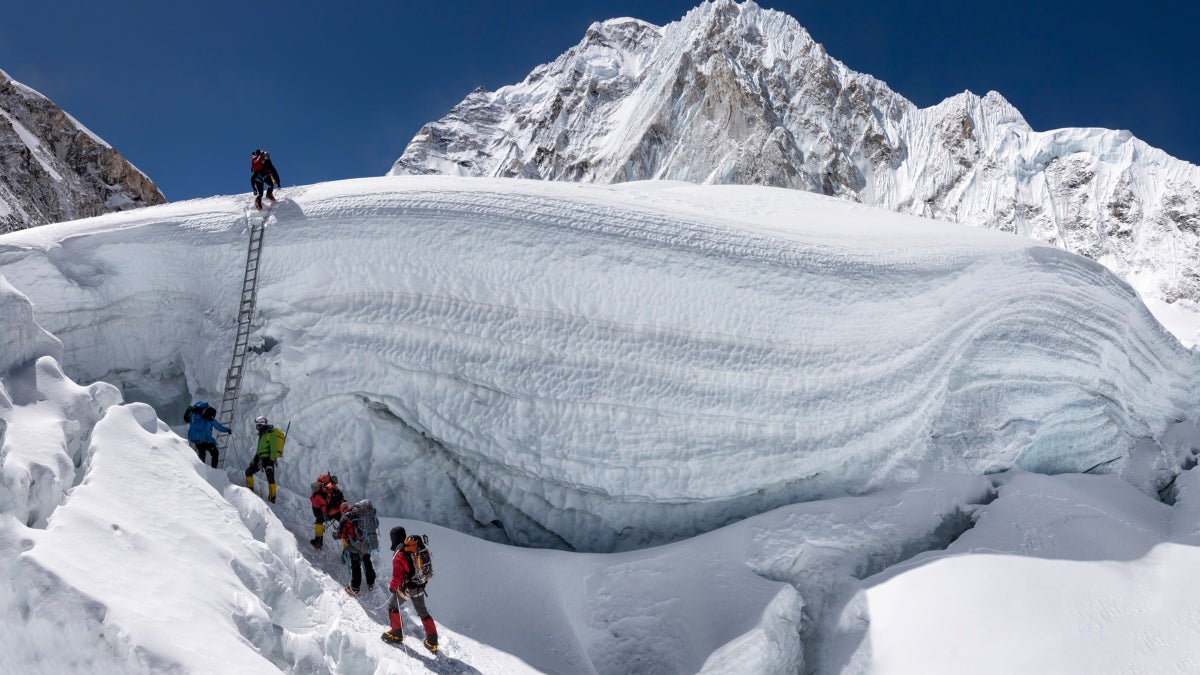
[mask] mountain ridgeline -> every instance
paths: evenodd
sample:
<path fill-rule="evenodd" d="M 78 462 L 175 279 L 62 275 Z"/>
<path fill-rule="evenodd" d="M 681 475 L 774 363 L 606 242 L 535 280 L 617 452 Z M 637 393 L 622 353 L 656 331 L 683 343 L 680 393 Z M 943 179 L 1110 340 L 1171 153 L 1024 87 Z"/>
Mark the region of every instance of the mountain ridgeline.
<path fill-rule="evenodd" d="M 832 57 L 791 17 L 753 4 L 716 0 L 694 9 L 679 21 L 661 28 L 629 17 L 591 25 L 580 43 L 549 64 L 536 67 L 523 82 L 492 92 L 476 89 L 442 119 L 422 127 L 388 173 L 510 177 L 604 183 L 651 179 L 778 186 L 816 192 L 902 212 L 1022 234 L 1103 262 L 1148 297 L 1168 302 L 1200 302 L 1200 167 L 1173 158 L 1124 132 L 1084 127 L 1035 132 L 1013 106 L 995 91 L 981 97 L 966 91 L 929 108 L 919 108 L 877 79 L 853 71 Z"/>
<path fill-rule="evenodd" d="M 0 233 L 166 202 L 165 198 L 151 180 L 127 161 L 118 152 L 41 94 L 13 80 L 0 70 Z"/>

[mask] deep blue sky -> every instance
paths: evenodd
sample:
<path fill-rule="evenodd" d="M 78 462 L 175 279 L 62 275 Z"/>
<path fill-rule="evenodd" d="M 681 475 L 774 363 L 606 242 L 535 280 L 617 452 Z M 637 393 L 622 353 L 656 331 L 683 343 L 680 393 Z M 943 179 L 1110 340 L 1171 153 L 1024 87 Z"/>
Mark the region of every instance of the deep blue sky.
<path fill-rule="evenodd" d="M 257 146 L 271 150 L 285 186 L 384 174 L 422 124 L 441 117 L 477 85 L 493 89 L 520 81 L 536 65 L 550 61 L 580 40 L 591 21 L 630 15 L 661 25 L 678 19 L 700 0 L 575 0 L 309 1 L 271 3 L 209 2 L 30 0 L 6 4 L 0 12 L 0 69 L 49 97 L 147 173 L 172 201 L 248 191 L 248 153 Z M 981 4 L 961 0 L 902 3 L 765 0 L 759 4 L 791 14 L 835 57 L 852 69 L 875 76 L 918 105 L 927 106 L 967 89 L 981 95 L 995 89 L 1011 101 L 1036 130 L 1085 125 L 1125 130 L 1178 158 L 1200 165 L 1200 54 L 1192 45 L 1200 28 L 1200 4 L 1188 2 L 1027 1 Z"/>

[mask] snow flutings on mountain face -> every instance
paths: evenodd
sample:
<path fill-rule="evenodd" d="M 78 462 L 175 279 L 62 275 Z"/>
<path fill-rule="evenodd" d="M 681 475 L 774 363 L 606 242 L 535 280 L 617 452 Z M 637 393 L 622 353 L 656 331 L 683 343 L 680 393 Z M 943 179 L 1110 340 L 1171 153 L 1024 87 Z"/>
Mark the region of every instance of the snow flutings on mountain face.
<path fill-rule="evenodd" d="M 128 162 L 114 149 L 39 93 L 11 79 L 0 70 L 0 233 L 18 229 L 165 202 L 165 198 L 148 178 Z"/>
<path fill-rule="evenodd" d="M 1136 462 L 1128 454 L 1139 440 L 1158 438 L 1172 422 L 1195 414 L 1195 356 L 1159 327 L 1129 287 L 1096 263 L 1019 237 L 913 218 L 788 189 L 643 183 L 612 187 L 526 181 L 407 177 L 338 182 L 293 191 L 270 213 L 255 329 L 230 467 L 247 463 L 253 415 L 293 425 L 280 482 L 300 489 L 325 470 L 370 490 L 380 508 L 510 542 L 607 551 L 678 539 L 798 500 L 871 490 L 941 472 L 977 473 L 1015 467 L 1048 472 L 1099 470 L 1126 473 L 1147 492 L 1168 483 L 1182 460 L 1155 447 Z M 78 377 L 110 381 L 166 410 L 181 410 L 190 397 L 217 398 L 233 338 L 245 247 L 244 204 L 213 198 L 14 233 L 0 239 L 0 262 L 14 285 L 30 294 L 42 323 L 63 340 L 65 362 Z"/>
<path fill-rule="evenodd" d="M 1122 131 L 1077 128 L 1035 133 L 1016 109 L 994 91 L 981 98 L 968 91 L 921 110 L 875 78 L 852 71 L 832 57 L 791 17 L 753 4 L 716 0 L 702 5 L 663 29 L 629 18 L 591 25 L 582 41 L 552 63 L 535 68 L 524 82 L 492 92 L 475 91 L 441 120 L 422 127 L 390 171 L 391 175 L 435 173 L 608 183 L 648 179 L 780 186 L 821 193 L 907 213 L 1019 233 L 1105 263 L 1147 297 L 1200 311 L 1200 168 L 1171 158 Z"/>

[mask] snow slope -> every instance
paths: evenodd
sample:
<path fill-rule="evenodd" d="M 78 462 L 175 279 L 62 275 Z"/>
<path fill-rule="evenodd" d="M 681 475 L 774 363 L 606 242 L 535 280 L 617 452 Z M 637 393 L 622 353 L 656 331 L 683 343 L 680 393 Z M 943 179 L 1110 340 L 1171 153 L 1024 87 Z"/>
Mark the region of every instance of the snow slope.
<path fill-rule="evenodd" d="M 869 491 L 947 472 L 983 473 L 1015 467 L 1038 472 L 1119 471 L 1148 493 L 1169 483 L 1184 459 L 1153 446 L 1133 461 L 1129 451 L 1195 413 L 1195 356 L 1157 324 L 1129 287 L 1096 263 L 1019 237 L 929 221 L 783 189 L 655 183 L 597 186 L 439 177 L 395 177 L 329 183 L 293 190 L 269 215 L 255 334 L 261 353 L 250 355 L 231 471 L 248 461 L 249 420 L 258 413 L 292 427 L 292 450 L 281 468 L 281 484 L 299 490 L 325 469 L 378 491 L 381 509 L 506 542 L 596 551 L 619 550 L 680 539 L 795 501 Z M 217 398 L 231 346 L 246 234 L 245 199 L 216 197 L 13 233 L 0 238 L 0 269 L 37 307 L 39 321 L 64 342 L 63 364 L 77 379 L 118 383 L 128 398 L 150 402 L 168 418 L 193 397 Z"/>
<path fill-rule="evenodd" d="M 5 672 L 38 673 L 285 672 L 394 673 L 426 672 L 429 661 L 386 645 L 377 638 L 385 628 L 342 590 L 342 584 L 315 568 L 299 554 L 297 542 L 261 500 L 244 488 L 232 487 L 223 473 L 203 467 L 185 442 L 142 403 L 121 405 L 118 390 L 104 382 L 82 387 L 66 379 L 54 358 L 46 356 L 11 371 L 0 382 L 0 608 L 6 622 L 0 637 Z M 447 646 L 482 670 L 464 670 L 456 657 L 432 666 L 433 672 L 530 672 L 519 660 L 443 628 Z"/>
<path fill-rule="evenodd" d="M 868 579 L 848 614 L 869 625 L 858 653 L 845 661 L 847 670 L 883 673 L 961 673 L 966 662 L 971 672 L 1140 673 L 1193 672 L 1200 668 L 1200 615 L 1196 611 L 1200 598 L 1193 577 L 1200 555 L 1196 515 L 1197 474 L 1190 472 L 1184 476 L 1186 496 L 1174 508 L 1153 501 L 1111 477 L 1015 475 L 1004 481 L 997 500 L 983 512 L 977 525 L 944 551 L 924 554 Z"/>

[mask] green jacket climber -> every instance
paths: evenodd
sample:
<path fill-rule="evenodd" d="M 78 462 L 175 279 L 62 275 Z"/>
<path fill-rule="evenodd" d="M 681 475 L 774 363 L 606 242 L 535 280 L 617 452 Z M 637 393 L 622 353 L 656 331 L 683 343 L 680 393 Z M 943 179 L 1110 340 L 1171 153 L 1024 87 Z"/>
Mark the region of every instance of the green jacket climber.
<path fill-rule="evenodd" d="M 274 503 L 276 499 L 276 486 L 274 473 L 276 460 L 282 456 L 286 438 L 284 433 L 268 423 L 267 418 L 260 416 L 255 419 L 255 427 L 259 435 L 256 453 L 245 472 L 247 488 L 254 489 L 254 480 L 253 475 L 261 469 L 266 473 L 268 480 L 268 501 Z"/>
<path fill-rule="evenodd" d="M 283 454 L 283 450 L 285 439 L 284 432 L 272 426 L 268 425 L 265 429 L 259 431 L 259 435 L 256 453 L 256 455 L 265 459 L 276 460 Z"/>

